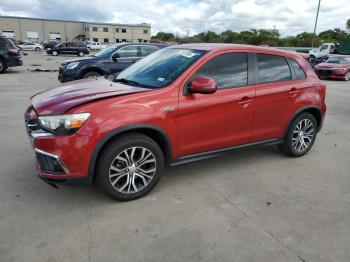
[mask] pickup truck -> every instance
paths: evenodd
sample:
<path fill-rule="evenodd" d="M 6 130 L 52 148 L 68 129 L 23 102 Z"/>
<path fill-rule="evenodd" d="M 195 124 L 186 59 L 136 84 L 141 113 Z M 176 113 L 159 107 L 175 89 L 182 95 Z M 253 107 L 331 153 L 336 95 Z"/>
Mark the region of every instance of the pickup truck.
<path fill-rule="evenodd" d="M 347 55 L 345 54 L 350 54 L 350 42 L 348 41 L 340 41 L 335 44 L 333 43 L 326 43 L 322 44 L 319 48 L 310 50 L 309 52 L 310 58 L 317 59 L 324 57 L 326 57 L 330 54 L 342 54 Z"/>
<path fill-rule="evenodd" d="M 107 47 L 107 45 L 102 45 L 98 42 L 88 42 L 88 44 L 87 45 L 90 50 L 101 50 Z"/>

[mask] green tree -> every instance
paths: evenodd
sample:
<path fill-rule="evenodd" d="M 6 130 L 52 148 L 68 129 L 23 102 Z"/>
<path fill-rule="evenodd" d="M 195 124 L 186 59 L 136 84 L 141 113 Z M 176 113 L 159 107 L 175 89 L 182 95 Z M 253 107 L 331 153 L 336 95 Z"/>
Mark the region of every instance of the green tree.
<path fill-rule="evenodd" d="M 152 39 L 157 39 L 159 40 L 168 42 L 169 41 L 174 41 L 175 39 L 175 38 L 174 34 L 170 33 L 163 32 L 159 32 L 154 36 L 152 36 Z"/>
<path fill-rule="evenodd" d="M 350 20 L 349 18 L 346 22 L 346 29 L 350 30 Z"/>

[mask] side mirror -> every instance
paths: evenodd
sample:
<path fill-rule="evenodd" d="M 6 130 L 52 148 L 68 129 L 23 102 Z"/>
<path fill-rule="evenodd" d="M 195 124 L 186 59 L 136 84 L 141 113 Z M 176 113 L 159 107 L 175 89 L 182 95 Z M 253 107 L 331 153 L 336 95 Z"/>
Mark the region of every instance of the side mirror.
<path fill-rule="evenodd" d="M 115 53 L 112 57 L 113 60 L 116 61 L 117 61 L 118 58 L 120 58 L 120 54 L 119 53 Z"/>
<path fill-rule="evenodd" d="M 196 77 L 191 81 L 190 85 L 187 90 L 189 94 L 199 93 L 202 94 L 211 94 L 216 92 L 217 90 L 217 86 L 216 82 L 212 78 L 204 77 Z"/>

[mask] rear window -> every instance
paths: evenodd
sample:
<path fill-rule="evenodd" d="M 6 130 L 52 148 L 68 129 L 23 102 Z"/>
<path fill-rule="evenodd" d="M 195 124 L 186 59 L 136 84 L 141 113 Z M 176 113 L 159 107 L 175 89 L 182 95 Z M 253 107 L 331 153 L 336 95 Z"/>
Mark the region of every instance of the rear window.
<path fill-rule="evenodd" d="M 306 78 L 306 74 L 305 73 L 301 67 L 296 61 L 289 59 L 289 61 L 292 66 L 294 70 L 296 80 L 301 80 Z"/>
<path fill-rule="evenodd" d="M 0 48 L 16 48 L 16 46 L 11 39 L 1 38 L 0 39 Z"/>
<path fill-rule="evenodd" d="M 258 82 L 262 83 L 267 82 L 276 82 L 283 81 L 292 80 L 292 77 L 290 69 L 288 64 L 285 58 L 280 56 L 271 55 L 263 54 L 257 54 L 258 66 Z"/>

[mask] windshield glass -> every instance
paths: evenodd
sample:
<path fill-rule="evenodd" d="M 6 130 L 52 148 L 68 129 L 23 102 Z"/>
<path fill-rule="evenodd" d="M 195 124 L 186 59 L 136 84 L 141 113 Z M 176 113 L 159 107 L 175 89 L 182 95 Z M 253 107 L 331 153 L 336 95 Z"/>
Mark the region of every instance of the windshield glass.
<path fill-rule="evenodd" d="M 95 57 L 109 57 L 113 54 L 116 49 L 116 46 L 114 45 L 110 45 L 112 46 L 109 46 L 105 48 L 93 55 Z"/>
<path fill-rule="evenodd" d="M 183 72 L 196 61 L 206 53 L 205 51 L 197 50 L 174 48 L 164 48 L 148 56 L 124 70 L 115 77 L 113 81 L 118 82 L 123 82 L 151 88 L 159 88 L 167 86 L 171 83 Z"/>
<path fill-rule="evenodd" d="M 350 64 L 350 57 L 330 57 L 326 62 L 326 63 L 339 64 Z"/>

